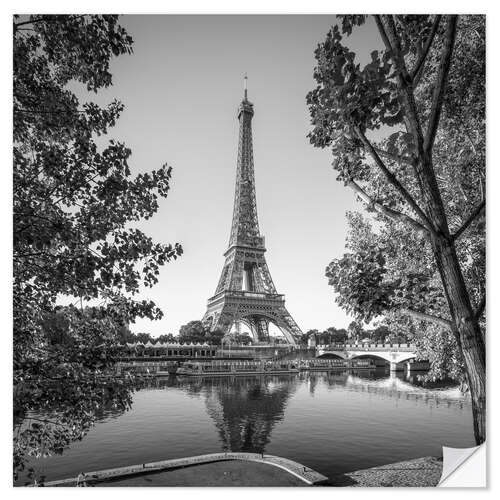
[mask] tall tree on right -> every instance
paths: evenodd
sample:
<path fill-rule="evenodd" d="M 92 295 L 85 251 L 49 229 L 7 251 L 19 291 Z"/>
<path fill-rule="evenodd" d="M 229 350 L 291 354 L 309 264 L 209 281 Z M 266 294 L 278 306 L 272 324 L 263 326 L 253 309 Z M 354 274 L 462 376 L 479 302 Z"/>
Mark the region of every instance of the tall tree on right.
<path fill-rule="evenodd" d="M 485 230 L 485 16 L 393 15 L 373 16 L 383 50 L 372 50 L 370 62 L 363 67 L 342 40 L 356 29 L 368 30 L 367 16 L 340 16 L 340 26 L 334 25 L 315 52 L 317 64 L 313 74 L 318 86 L 307 95 L 313 127 L 309 136 L 312 144 L 319 148 L 331 147 L 338 179 L 355 192 L 373 216 L 357 228 L 352 224 L 345 255 L 328 266 L 326 274 L 338 295 L 337 302 L 358 319 L 368 321 L 378 316 L 395 314 L 415 322 L 428 322 L 428 331 L 449 331 L 454 341 L 471 395 L 475 437 L 478 444 L 484 442 L 486 433 L 485 328 Z"/>

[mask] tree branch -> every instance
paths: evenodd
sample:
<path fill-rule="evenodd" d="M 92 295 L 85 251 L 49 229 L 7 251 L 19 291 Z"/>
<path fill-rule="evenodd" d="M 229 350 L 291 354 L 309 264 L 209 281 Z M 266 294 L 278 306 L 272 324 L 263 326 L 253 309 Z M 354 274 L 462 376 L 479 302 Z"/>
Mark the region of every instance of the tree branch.
<path fill-rule="evenodd" d="M 392 53 L 393 49 L 389 40 L 381 19 L 381 15 L 374 15 L 378 30 L 385 45 L 387 50 L 388 51 Z"/>
<path fill-rule="evenodd" d="M 422 221 L 423 225 L 430 231 L 433 231 L 432 225 L 421 208 L 396 177 L 386 166 L 372 145 L 357 126 L 355 129 L 358 136 L 374 160 L 377 165 L 384 174 L 389 183 L 393 185 L 419 217 Z"/>
<path fill-rule="evenodd" d="M 457 20 L 458 16 L 454 15 L 447 16 L 447 21 L 445 37 L 445 41 L 434 89 L 434 93 L 432 101 L 431 109 L 427 131 L 424 141 L 424 151 L 429 153 L 433 146 L 439 123 L 444 97 L 444 93 L 448 78 L 449 68 L 450 70 L 453 49 L 455 40 Z"/>
<path fill-rule="evenodd" d="M 425 321 L 432 322 L 448 329 L 452 330 L 453 328 L 452 322 L 441 317 L 421 312 L 410 309 L 404 308 L 399 311 L 405 313 L 417 319 Z"/>
<path fill-rule="evenodd" d="M 408 83 L 412 81 L 407 68 L 402 53 L 400 40 L 398 36 L 396 26 L 392 15 L 386 15 L 384 18 L 386 22 L 384 27 L 386 35 L 392 48 L 392 58 L 399 73 L 399 77 L 402 81 Z M 383 23 L 382 18 L 381 21 Z"/>
<path fill-rule="evenodd" d="M 474 210 L 466 221 L 462 225 L 452 236 L 452 238 L 455 242 L 461 235 L 471 224 L 475 219 L 484 213 L 485 209 L 485 200 L 483 200 Z"/>
<path fill-rule="evenodd" d="M 64 424 L 60 422 L 59 422 L 44 418 L 44 419 L 37 418 L 32 416 L 30 416 L 25 418 L 25 422 L 27 419 L 28 423 L 32 420 L 44 423 L 45 424 L 49 423 L 54 425 L 63 426 L 64 428 Z"/>
<path fill-rule="evenodd" d="M 28 24 L 34 24 L 40 22 L 45 22 L 49 20 L 48 18 L 39 18 L 35 19 L 31 19 L 26 21 L 24 21 L 17 23 L 13 23 L 14 28 L 16 29 L 20 26 L 22 26 Z"/>
<path fill-rule="evenodd" d="M 411 217 L 403 213 L 396 211 L 377 202 L 372 199 L 356 182 L 351 180 L 347 184 L 365 203 L 379 213 L 394 221 L 402 221 L 412 226 L 412 228 L 428 237 L 429 235 L 429 230 L 423 225 Z"/>
<path fill-rule="evenodd" d="M 57 22 L 61 16 L 55 16 L 51 17 L 44 15 L 45 16 L 39 18 L 27 20 L 28 21 L 22 21 L 18 23 L 13 23 L 15 33 L 18 29 L 20 25 L 21 26 L 28 24 L 33 24 L 41 22 Z M 72 16 L 75 20 L 83 18 L 87 15 L 84 14 L 82 15 Z"/>
<path fill-rule="evenodd" d="M 413 92 L 412 80 L 406 67 L 403 56 L 401 54 L 401 48 L 395 25 L 391 15 L 387 15 L 382 20 L 382 16 L 377 16 L 377 23 L 386 47 L 391 50 L 391 58 L 397 71 L 397 76 L 398 86 L 405 108 L 405 115 L 404 120 L 408 131 L 412 133 L 415 143 L 417 152 L 419 152 L 423 141 L 423 135 L 418 112 Z M 383 25 L 385 20 L 387 26 Z"/>
<path fill-rule="evenodd" d="M 83 110 L 72 110 L 68 109 L 62 110 L 42 110 L 30 109 L 16 108 L 14 105 L 13 111 L 14 113 L 33 114 L 74 114 L 72 113 L 80 114 L 84 114 L 87 112 Z"/>
<path fill-rule="evenodd" d="M 426 42 L 422 53 L 416 63 L 414 68 L 410 74 L 413 82 L 413 86 L 416 87 L 418 83 L 423 72 L 422 70 L 435 36 L 441 20 L 442 15 L 436 15 L 429 35 Z"/>
<path fill-rule="evenodd" d="M 411 165 L 412 164 L 412 160 L 410 157 L 406 156 L 400 156 L 389 152 L 383 149 L 376 146 L 374 146 L 374 150 L 381 156 L 385 157 L 394 161 L 399 162 L 407 163 Z"/>

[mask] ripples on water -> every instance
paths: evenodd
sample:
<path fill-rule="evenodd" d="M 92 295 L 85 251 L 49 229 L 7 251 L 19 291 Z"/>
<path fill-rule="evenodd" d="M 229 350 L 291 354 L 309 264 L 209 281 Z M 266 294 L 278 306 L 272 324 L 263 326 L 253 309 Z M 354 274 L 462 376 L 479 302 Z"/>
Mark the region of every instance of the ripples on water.
<path fill-rule="evenodd" d="M 425 386 L 402 375 L 392 376 L 377 371 L 304 374 L 258 377 L 158 379 L 136 393 L 132 409 L 124 414 L 106 413 L 82 441 L 73 444 L 64 454 L 34 461 L 30 464 L 48 480 L 74 476 L 81 472 L 221 451 L 242 451 L 273 454 L 298 461 L 328 476 L 335 474 L 427 455 L 440 455 L 442 446 L 461 447 L 474 447 L 470 401 L 457 388 L 446 384 Z"/>

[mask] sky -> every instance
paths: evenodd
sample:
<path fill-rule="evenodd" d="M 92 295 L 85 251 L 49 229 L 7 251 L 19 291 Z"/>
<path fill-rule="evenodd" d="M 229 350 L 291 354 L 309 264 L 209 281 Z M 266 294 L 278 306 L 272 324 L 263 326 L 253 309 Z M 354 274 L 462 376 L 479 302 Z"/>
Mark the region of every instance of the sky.
<path fill-rule="evenodd" d="M 346 327 L 352 320 L 334 303 L 335 295 L 325 276 L 326 265 L 344 253 L 346 230 L 345 211 L 362 209 L 353 193 L 336 180 L 330 151 L 316 149 L 309 143 L 310 119 L 305 99 L 307 92 L 313 88 L 314 49 L 337 19 L 332 15 L 282 16 L 216 16 L 130 15 L 121 17 L 121 23 L 134 38 L 134 54 L 114 59 L 111 65 L 114 85 L 89 99 L 103 105 L 118 97 L 126 106 L 121 118 L 107 136 L 124 142 L 133 151 L 129 163 L 133 174 L 157 168 L 166 163 L 174 168 L 168 199 L 162 199 L 157 215 L 136 225 L 159 242 L 182 243 L 184 252 L 180 259 L 163 266 L 156 287 L 142 291 L 140 298 L 151 299 L 164 311 L 161 321 L 138 320 L 130 328 L 135 332 L 148 332 L 155 336 L 168 333 L 178 334 L 180 326 L 203 316 L 208 298 L 214 293 L 224 262 L 223 252 L 227 249 L 232 216 L 238 135 L 237 109 L 243 94 L 243 75 L 248 74 L 248 99 L 254 103 L 253 138 L 257 203 L 260 230 L 266 241 L 266 259 L 278 292 L 285 294 L 286 306 L 302 330 Z M 361 62 L 367 61 L 370 52 L 380 45 L 374 25 L 371 21 L 351 36 L 347 43 L 358 55 Z"/>

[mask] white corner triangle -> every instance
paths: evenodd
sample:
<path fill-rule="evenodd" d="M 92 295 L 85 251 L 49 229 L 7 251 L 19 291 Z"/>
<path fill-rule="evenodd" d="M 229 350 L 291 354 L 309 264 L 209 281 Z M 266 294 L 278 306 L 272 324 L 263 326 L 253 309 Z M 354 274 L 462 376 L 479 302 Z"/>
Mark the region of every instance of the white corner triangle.
<path fill-rule="evenodd" d="M 480 446 L 469 448 L 459 448 L 443 447 L 443 468 L 441 478 L 438 484 L 439 487 L 474 487 L 478 488 L 487 486 L 486 475 L 486 447 L 484 444 Z"/>

